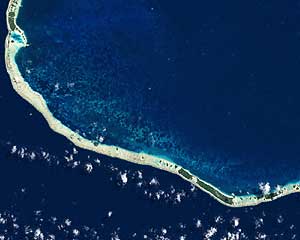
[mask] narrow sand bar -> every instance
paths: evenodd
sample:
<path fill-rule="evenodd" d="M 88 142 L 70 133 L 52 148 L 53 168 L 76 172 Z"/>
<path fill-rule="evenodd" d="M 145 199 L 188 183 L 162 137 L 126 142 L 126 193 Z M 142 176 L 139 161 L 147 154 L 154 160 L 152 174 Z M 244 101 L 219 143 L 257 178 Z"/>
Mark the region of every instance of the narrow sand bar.
<path fill-rule="evenodd" d="M 23 78 L 15 61 L 15 57 L 19 49 L 24 47 L 28 47 L 26 36 L 22 29 L 17 25 L 16 21 L 22 0 L 10 0 L 6 15 L 8 30 L 8 35 L 5 44 L 5 59 L 6 67 L 12 83 L 13 87 L 18 94 L 38 110 L 46 120 L 52 130 L 64 136 L 72 142 L 78 147 L 96 152 L 108 156 L 128 161 L 136 164 L 147 165 L 176 174 L 183 178 L 210 195 L 222 204 L 232 207 L 236 207 L 251 206 L 274 200 L 286 195 L 297 192 L 300 192 L 300 184 L 289 184 L 279 188 L 275 191 L 264 195 L 247 195 L 241 196 L 229 195 L 225 193 L 191 173 L 187 170 L 165 159 L 140 152 L 140 153 L 130 151 L 119 147 L 97 143 L 84 138 L 67 127 L 62 124 L 59 120 L 54 117 L 48 108 L 45 100 L 39 93 L 32 90 L 27 82 Z"/>

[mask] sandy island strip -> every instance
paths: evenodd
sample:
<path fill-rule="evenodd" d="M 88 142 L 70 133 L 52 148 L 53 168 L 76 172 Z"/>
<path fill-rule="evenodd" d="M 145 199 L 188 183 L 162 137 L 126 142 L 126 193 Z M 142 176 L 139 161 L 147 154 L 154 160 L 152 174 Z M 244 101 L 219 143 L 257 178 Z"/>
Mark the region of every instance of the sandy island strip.
<path fill-rule="evenodd" d="M 121 159 L 138 164 L 147 165 L 176 174 L 183 178 L 210 195 L 221 203 L 231 207 L 238 207 L 251 206 L 274 200 L 286 195 L 297 192 L 300 192 L 300 184 L 288 184 L 273 191 L 264 195 L 251 195 L 237 196 L 224 193 L 212 185 L 199 178 L 180 166 L 165 159 L 140 152 L 140 153 L 133 152 L 116 146 L 111 146 L 88 140 L 84 138 L 67 127 L 54 117 L 48 108 L 45 100 L 39 93 L 32 90 L 27 82 L 22 77 L 15 60 L 16 54 L 20 48 L 28 46 L 26 37 L 22 29 L 17 26 L 16 21 L 22 0 L 10 0 L 7 11 L 7 17 L 8 35 L 5 44 L 5 59 L 6 67 L 14 89 L 19 95 L 37 109 L 44 117 L 52 130 L 66 137 L 78 147 L 96 152 L 108 156 Z M 18 41 L 12 37 L 12 33 L 17 36 L 23 41 Z"/>

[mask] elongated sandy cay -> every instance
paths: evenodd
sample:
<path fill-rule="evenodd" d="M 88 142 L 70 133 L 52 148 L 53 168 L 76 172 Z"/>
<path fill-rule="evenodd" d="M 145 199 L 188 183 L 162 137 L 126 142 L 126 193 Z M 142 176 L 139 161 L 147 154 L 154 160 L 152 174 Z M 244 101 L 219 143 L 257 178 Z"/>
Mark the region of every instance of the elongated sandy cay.
<path fill-rule="evenodd" d="M 7 18 L 8 34 L 5 45 L 5 57 L 6 67 L 10 77 L 13 87 L 18 94 L 38 110 L 46 120 L 52 130 L 66 137 L 77 146 L 92 151 L 108 156 L 143 165 L 147 165 L 176 174 L 193 184 L 210 195 L 221 203 L 231 207 L 239 207 L 256 205 L 263 202 L 271 201 L 283 196 L 300 191 L 300 184 L 289 184 L 278 189 L 274 192 L 269 193 L 265 195 L 249 195 L 239 196 L 229 195 L 225 193 L 191 173 L 179 165 L 160 157 L 154 156 L 141 152 L 134 152 L 115 146 L 96 143 L 81 136 L 64 125 L 57 119 L 52 114 L 49 109 L 43 96 L 37 92 L 33 91 L 29 85 L 22 76 L 15 61 L 15 57 L 19 49 L 28 46 L 26 36 L 22 29 L 18 26 L 16 22 L 21 4 L 23 0 L 10 0 L 7 12 Z"/>

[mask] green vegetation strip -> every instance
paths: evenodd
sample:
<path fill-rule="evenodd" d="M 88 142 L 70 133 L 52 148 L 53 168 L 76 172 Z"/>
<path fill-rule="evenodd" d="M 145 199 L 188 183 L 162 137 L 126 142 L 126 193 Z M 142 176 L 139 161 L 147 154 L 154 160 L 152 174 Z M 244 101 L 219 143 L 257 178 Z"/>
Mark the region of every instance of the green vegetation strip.
<path fill-rule="evenodd" d="M 14 23 L 14 18 L 10 17 L 8 17 L 9 26 L 11 31 L 14 31 L 16 28 L 15 21 Z"/>
<path fill-rule="evenodd" d="M 217 198 L 226 203 L 230 205 L 233 205 L 233 199 L 232 197 L 228 197 L 224 195 L 217 190 L 212 187 L 209 185 L 205 183 L 198 178 L 197 180 L 197 184 L 201 187 L 206 190 L 212 194 Z"/>
<path fill-rule="evenodd" d="M 228 197 L 224 195 L 219 191 L 211 186 L 202 181 L 198 178 L 197 179 L 197 185 L 202 188 L 214 195 L 217 198 L 226 203 L 230 205 L 233 205 L 233 197 Z M 179 171 L 177 172 L 185 178 L 191 180 L 193 177 L 193 175 L 192 175 L 188 172 L 182 168 L 178 170 Z"/>
<path fill-rule="evenodd" d="M 184 177 L 190 180 L 191 180 L 193 176 L 187 172 L 187 171 L 182 168 L 179 170 L 178 169 L 178 173 L 182 175 Z"/>

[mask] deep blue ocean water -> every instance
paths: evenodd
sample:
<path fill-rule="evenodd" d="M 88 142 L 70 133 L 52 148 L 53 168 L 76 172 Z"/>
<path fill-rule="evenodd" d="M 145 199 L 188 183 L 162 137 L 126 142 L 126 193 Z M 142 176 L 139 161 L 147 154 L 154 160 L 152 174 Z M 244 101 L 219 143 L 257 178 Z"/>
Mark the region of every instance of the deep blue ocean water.
<path fill-rule="evenodd" d="M 47 125 L 41 115 L 15 93 L 11 86 L 2 58 L 0 62 L 0 107 L 1 111 L 0 138 L 0 197 L 0 236 L 10 240 L 29 239 L 41 239 L 42 233 L 45 239 L 51 239 L 52 234 L 58 239 L 144 239 L 144 235 L 151 239 L 179 239 L 183 236 L 187 239 L 205 239 L 206 233 L 218 231 L 209 239 L 234 239 L 227 236 L 239 235 L 239 239 L 299 239 L 299 194 L 292 195 L 273 202 L 253 207 L 235 209 L 226 207 L 220 204 L 206 194 L 198 190 L 194 190 L 190 185 L 177 176 L 148 167 L 128 163 L 115 159 L 111 159 L 78 149 L 79 153 L 75 155 L 74 146 L 62 137 L 52 132 Z M 7 6 L 4 0 L 0 4 L 1 19 L 0 38 L 3 43 L 6 34 L 4 14 Z M 84 170 L 86 163 L 91 163 L 95 168 L 90 174 Z M 122 182 L 120 175 L 127 173 L 128 180 L 126 184 Z M 72 152 L 75 158 L 69 162 L 65 157 L 70 158 Z M 4 53 L 4 43 L 0 47 L 0 52 Z M 95 162 L 98 157 L 101 161 L 100 165 Z M 74 168 L 76 161 L 80 161 L 78 166 Z M 239 223 L 235 228 L 234 221 Z M 157 194 L 162 197 L 158 199 Z"/>
<path fill-rule="evenodd" d="M 299 180 L 299 143 L 300 129 L 299 94 L 300 18 L 298 1 L 290 2 L 274 1 L 270 2 L 254 1 L 247 2 L 229 1 L 203 1 L 193 0 L 186 4 L 181 1 L 103 0 L 50 1 L 24 0 L 18 21 L 25 32 L 31 46 L 20 51 L 16 59 L 22 74 L 32 87 L 44 96 L 53 114 L 66 125 L 92 140 L 103 138 L 105 144 L 117 145 L 131 150 L 142 151 L 157 155 L 162 155 L 183 166 L 195 174 L 227 192 L 257 192 L 259 182 L 269 182 L 273 186 Z"/>

